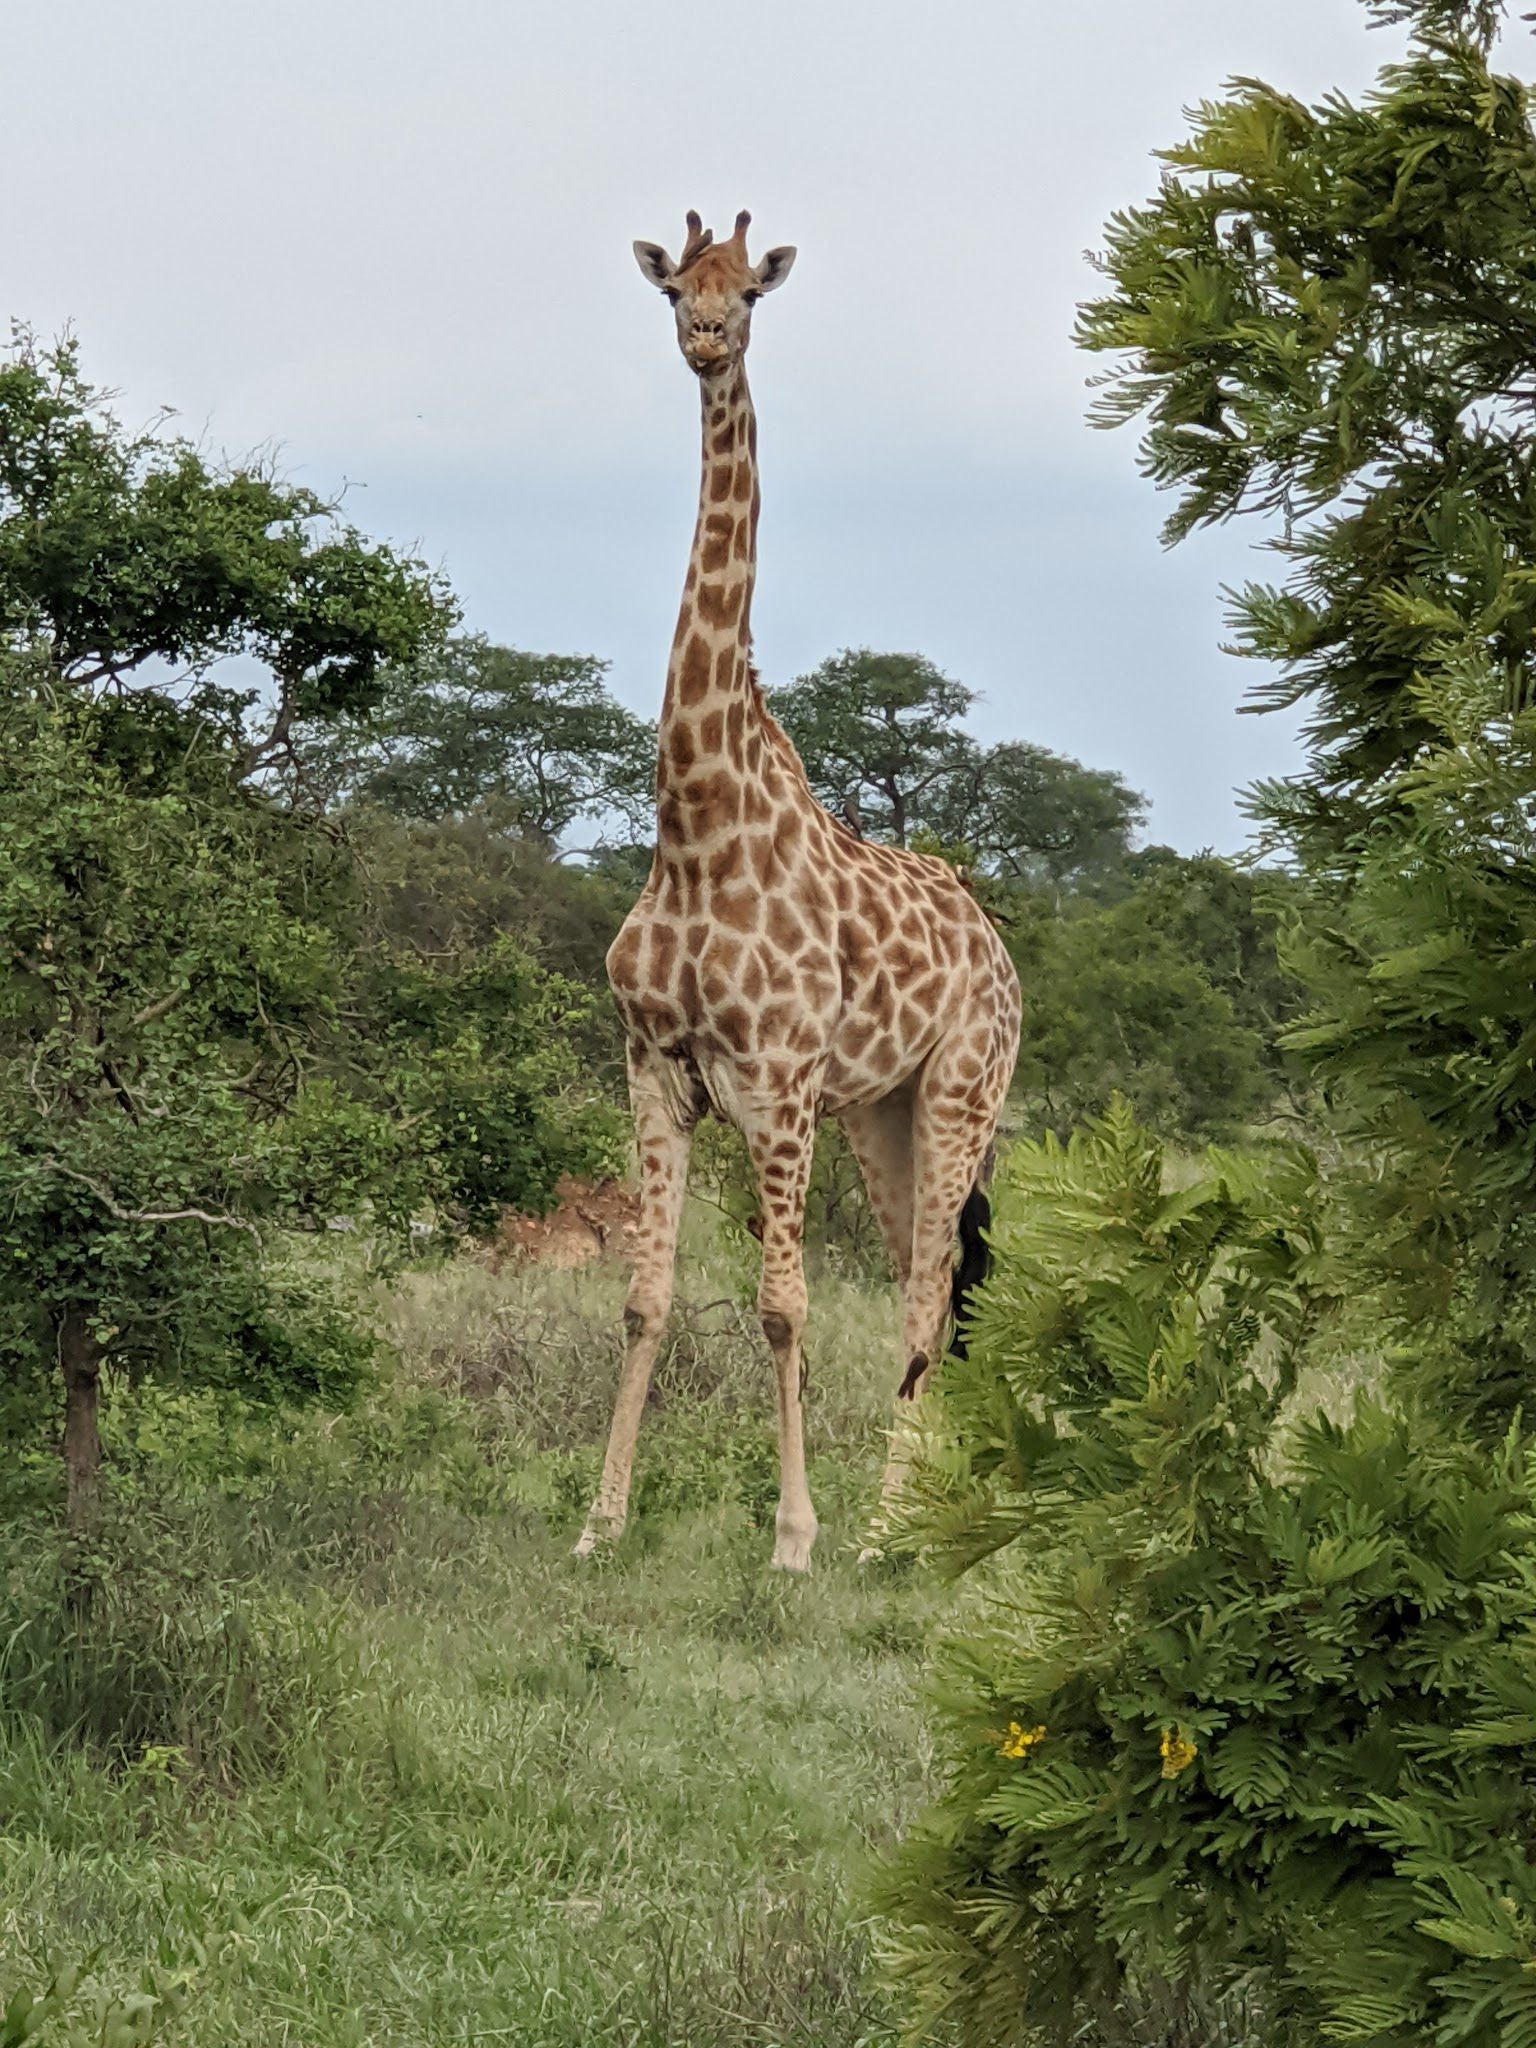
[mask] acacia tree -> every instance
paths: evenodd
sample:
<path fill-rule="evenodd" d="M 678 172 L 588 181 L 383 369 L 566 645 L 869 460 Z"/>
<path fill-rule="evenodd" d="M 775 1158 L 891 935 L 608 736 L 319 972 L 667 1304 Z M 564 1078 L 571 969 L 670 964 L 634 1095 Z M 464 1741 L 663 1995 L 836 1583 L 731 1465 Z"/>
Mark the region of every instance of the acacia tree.
<path fill-rule="evenodd" d="M 911 831 L 926 819 L 925 803 L 945 780 L 964 764 L 973 745 L 958 725 L 975 700 L 975 693 L 947 676 L 922 655 L 846 649 L 772 695 L 772 709 L 798 748 L 812 786 L 828 807 L 848 817 L 871 835 L 905 846 Z"/>
<path fill-rule="evenodd" d="M 1146 802 L 1113 771 L 1095 770 L 1029 742 L 1011 741 L 972 750 L 971 756 L 936 792 L 931 829 L 942 843 L 963 847 L 981 870 L 998 878 L 1054 887 L 1104 881 L 1124 869 L 1134 833 L 1146 822 Z"/>
<path fill-rule="evenodd" d="M 12 1383 L 62 1377 L 71 1518 L 88 1521 L 100 1455 L 96 1413 L 103 1368 L 169 1371 L 267 1393 L 339 1392 L 358 1366 L 361 1348 L 316 1282 L 266 1254 L 269 1225 L 312 1228 L 365 1211 L 387 1235 L 430 1199 L 482 1221 L 497 1198 L 544 1197 L 556 1172 L 601 1148 L 605 1128 L 580 1105 L 564 1023 L 584 1002 L 505 946 L 469 962 L 391 959 L 372 944 L 351 850 L 331 827 L 281 801 L 299 725 L 373 702 L 383 665 L 418 655 L 446 629 L 452 607 L 425 570 L 337 525 L 315 498 L 254 469 L 216 469 L 175 438 L 128 435 L 81 377 L 73 345 L 42 351 L 23 335 L 0 370 L 0 1369 Z M 266 690 L 233 687 L 218 664 L 234 652 L 265 662 Z"/>
<path fill-rule="evenodd" d="M 1024 741 L 983 748 L 961 725 L 976 696 L 922 656 L 848 648 L 773 695 L 772 708 L 800 751 L 812 788 L 825 804 L 869 835 L 906 846 L 918 832 L 1001 879 L 1058 882 L 1106 871 L 1125 857 L 1146 805 L 1116 774 L 1093 770 Z"/>
<path fill-rule="evenodd" d="M 1536 985 L 1522 963 L 1536 944 L 1530 857 L 1536 790 L 1536 151 L 1529 86 L 1490 67 L 1499 6 L 1407 0 L 1373 12 L 1414 29 L 1408 53 L 1359 106 L 1335 96 L 1314 109 L 1252 80 L 1204 109 L 1153 202 L 1115 217 L 1102 265 L 1111 289 L 1083 312 L 1082 340 L 1113 359 L 1098 407 L 1103 421 L 1142 420 L 1145 468 L 1178 499 L 1167 534 L 1246 511 L 1280 522 L 1269 544 L 1288 571 L 1282 584 L 1246 586 L 1232 606 L 1239 650 L 1275 665 L 1253 704 L 1307 706 L 1305 766 L 1255 792 L 1254 805 L 1272 840 L 1303 866 L 1314 899 L 1299 963 L 1314 992 L 1313 1016 L 1298 1040 L 1356 1133 L 1397 1164 L 1390 1262 L 1418 1261 L 1429 1300 L 1460 1295 L 1505 1388 L 1496 1418 L 1536 1370 L 1536 1257 L 1524 1211 L 1536 1160 Z M 1380 1212 L 1371 1233 L 1387 1253 Z"/>
<path fill-rule="evenodd" d="M 1155 200 L 1114 217 L 1100 266 L 1111 289 L 1082 310 L 1081 343 L 1112 358 L 1095 411 L 1101 425 L 1143 420 L 1141 460 L 1157 485 L 1178 495 L 1165 537 L 1245 512 L 1279 522 L 1269 545 L 1289 570 L 1284 585 L 1247 585 L 1232 604 L 1239 650 L 1278 669 L 1251 693 L 1255 708 L 1307 705 L 1305 769 L 1258 792 L 1260 813 L 1316 871 L 1346 877 L 1397 807 L 1390 780 L 1445 734 L 1430 696 L 1439 684 L 1463 692 L 1471 672 L 1494 692 L 1489 708 L 1520 708 L 1536 695 L 1536 489 L 1536 277 L 1531 232 L 1536 166 L 1526 85 L 1490 71 L 1487 53 L 1501 8 L 1457 0 L 1409 0 L 1373 12 L 1417 26 L 1411 51 L 1359 106 L 1334 96 L 1315 109 L 1254 80 L 1202 108 L 1190 139 L 1162 155 L 1169 168 Z"/>
<path fill-rule="evenodd" d="M 606 664 L 590 656 L 536 655 L 491 644 L 483 635 L 456 637 L 411 663 L 393 665 L 381 678 L 378 701 L 363 713 L 318 725 L 301 736 L 306 773 L 330 798 L 369 802 L 408 819 L 434 821 L 488 809 L 502 825 L 532 837 L 548 851 L 578 819 L 617 820 L 633 838 L 650 835 L 654 802 L 655 730 L 610 697 L 603 680 Z"/>

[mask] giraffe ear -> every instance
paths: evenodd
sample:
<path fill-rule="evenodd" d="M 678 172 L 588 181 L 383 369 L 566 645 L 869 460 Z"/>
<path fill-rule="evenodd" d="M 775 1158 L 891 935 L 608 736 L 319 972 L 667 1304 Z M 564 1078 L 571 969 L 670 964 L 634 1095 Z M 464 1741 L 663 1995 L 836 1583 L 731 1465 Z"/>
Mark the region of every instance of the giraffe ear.
<path fill-rule="evenodd" d="M 637 239 L 633 244 L 634 254 L 644 276 L 654 285 L 665 289 L 675 275 L 675 267 L 669 255 L 660 245 Z"/>
<path fill-rule="evenodd" d="M 795 246 L 779 246 L 767 252 L 756 267 L 756 294 L 766 293 L 775 289 L 786 279 L 794 263 L 797 252 Z"/>

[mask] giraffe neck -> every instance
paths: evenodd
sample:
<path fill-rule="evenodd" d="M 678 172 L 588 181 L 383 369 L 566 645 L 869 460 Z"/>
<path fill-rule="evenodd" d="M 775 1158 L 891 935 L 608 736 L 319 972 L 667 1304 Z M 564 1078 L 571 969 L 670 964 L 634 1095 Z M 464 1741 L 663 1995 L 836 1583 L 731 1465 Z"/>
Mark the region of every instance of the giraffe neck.
<path fill-rule="evenodd" d="M 739 827 L 749 761 L 749 741 L 768 724 L 751 666 L 750 607 L 755 575 L 759 499 L 755 417 L 743 362 L 739 361 L 717 376 L 701 378 L 702 454 L 700 498 L 692 551 L 669 666 L 660 724 L 657 787 L 658 848 L 663 857 Z M 750 749 L 754 762 L 761 754 L 761 745 Z"/>

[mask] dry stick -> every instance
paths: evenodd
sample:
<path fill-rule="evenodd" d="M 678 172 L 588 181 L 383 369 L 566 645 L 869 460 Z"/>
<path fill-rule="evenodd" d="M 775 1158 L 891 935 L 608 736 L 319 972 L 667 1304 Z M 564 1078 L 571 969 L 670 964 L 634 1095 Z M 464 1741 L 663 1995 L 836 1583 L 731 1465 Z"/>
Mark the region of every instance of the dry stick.
<path fill-rule="evenodd" d="M 122 1221 L 145 1223 L 165 1223 L 183 1220 L 197 1220 L 208 1224 L 245 1230 L 260 1242 L 260 1235 L 254 1222 L 226 1213 L 209 1211 L 194 1205 L 174 1210 L 125 1209 L 93 1178 L 65 1165 L 49 1154 L 41 1162 L 53 1172 L 72 1179 L 83 1185 L 98 1198 L 113 1216 Z"/>
<path fill-rule="evenodd" d="M 130 1028 L 140 1028 L 160 1020 L 183 1000 L 187 992 L 184 988 L 177 988 L 161 998 L 140 1009 L 130 1020 Z"/>

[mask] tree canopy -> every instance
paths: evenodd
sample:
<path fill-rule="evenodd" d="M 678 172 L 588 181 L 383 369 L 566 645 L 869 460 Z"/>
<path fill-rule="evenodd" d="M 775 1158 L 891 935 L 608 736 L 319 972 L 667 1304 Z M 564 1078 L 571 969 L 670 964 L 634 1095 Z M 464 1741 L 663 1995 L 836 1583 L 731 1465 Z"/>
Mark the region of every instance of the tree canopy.
<path fill-rule="evenodd" d="M 73 339 L 46 346 L 20 327 L 0 368 L 0 644 L 47 660 L 57 678 L 75 687 L 169 692 L 222 732 L 239 732 L 248 769 L 284 757 L 294 721 L 366 709 L 377 700 L 383 666 L 416 656 L 444 631 L 454 611 L 445 587 L 420 563 L 367 540 L 316 493 L 284 481 L 262 462 L 220 466 L 168 430 L 169 413 L 151 430 L 131 432 L 112 414 L 109 396 L 86 381 Z M 266 691 L 233 687 L 218 674 L 219 663 L 238 653 L 262 663 L 271 679 Z"/>
<path fill-rule="evenodd" d="M 1100 266 L 1110 289 L 1082 311 L 1082 344 L 1111 358 L 1096 409 L 1102 424 L 1141 420 L 1144 469 L 1177 499 L 1166 534 L 1251 511 L 1279 522 L 1269 544 L 1288 568 L 1283 586 L 1249 584 L 1232 599 L 1237 647 L 1278 670 L 1251 693 L 1256 708 L 1307 705 L 1305 772 L 1260 791 L 1261 814 L 1308 860 L 1348 868 L 1393 802 L 1386 785 L 1445 731 L 1430 696 L 1485 688 L 1491 712 L 1529 704 L 1536 684 L 1536 586 L 1527 567 L 1536 551 L 1536 282 L 1530 228 L 1536 176 L 1528 87 L 1488 68 L 1494 8 L 1418 4 L 1387 10 L 1419 24 L 1418 40 L 1358 104 L 1335 94 L 1314 108 L 1255 80 L 1198 109 L 1191 137 L 1161 155 L 1168 168 L 1155 199 L 1114 216 Z"/>
<path fill-rule="evenodd" d="M 654 795 L 655 730 L 610 697 L 603 680 L 607 665 L 592 657 L 529 653 L 493 645 L 482 636 L 467 634 L 432 649 L 422 660 L 388 667 L 379 680 L 377 700 L 364 711 L 306 729 L 298 738 L 307 780 L 328 798 L 374 803 L 402 817 L 424 820 L 462 817 L 489 808 L 505 829 L 522 832 L 551 847 L 580 819 L 600 832 L 618 826 L 622 843 L 650 836 Z"/>
<path fill-rule="evenodd" d="M 1146 821 L 1146 802 L 1113 771 L 1095 770 L 1026 741 L 1005 741 L 986 748 L 974 747 L 968 760 L 935 791 L 930 830 L 941 843 L 965 849 L 984 872 L 1006 879 L 1060 884 L 1102 882 L 1120 868 L 1129 853 L 1133 835 Z"/>
<path fill-rule="evenodd" d="M 1316 1063 L 1339 1111 L 1408 1175 L 1395 1204 L 1416 1226 L 1430 1281 L 1482 1301 L 1482 1335 L 1520 1330 L 1529 1371 L 1536 1347 L 1528 1311 L 1536 1264 L 1524 1246 L 1523 1199 L 1536 1165 L 1530 978 L 1518 965 L 1536 938 L 1529 890 L 1536 692 L 1536 250 L 1536 151 L 1530 87 L 1489 64 L 1498 8 L 1417 3 L 1385 10 L 1415 29 L 1409 51 L 1358 104 L 1336 94 L 1312 109 L 1254 80 L 1200 110 L 1154 201 L 1115 217 L 1102 267 L 1111 289 L 1084 311 L 1082 340 L 1112 358 L 1099 405 L 1106 422 L 1141 420 L 1143 464 L 1179 500 L 1168 531 L 1248 511 L 1281 522 L 1268 541 L 1289 572 L 1281 585 L 1248 585 L 1232 606 L 1239 649 L 1276 665 L 1253 705 L 1305 704 L 1308 753 L 1301 772 L 1257 789 L 1253 805 L 1273 842 L 1301 864 L 1313 898 L 1297 959 L 1315 994 L 1298 1046 Z M 1391 1256 L 1399 1269 L 1408 1252 L 1400 1227 Z"/>
<path fill-rule="evenodd" d="M 961 725 L 977 696 L 922 656 L 849 648 L 773 694 L 771 707 L 800 751 L 812 788 L 825 804 L 869 835 L 906 846 L 916 834 L 956 850 L 991 874 L 1013 879 L 1062 879 L 1104 872 L 1124 857 L 1145 814 L 1145 803 L 1113 772 L 1094 770 L 1021 740 L 984 748 Z"/>

